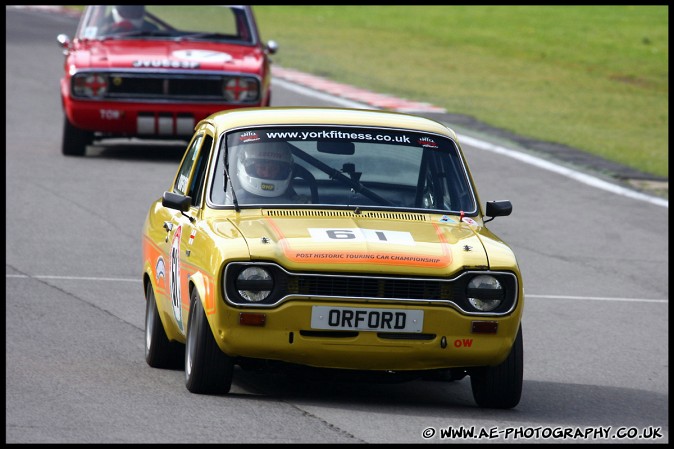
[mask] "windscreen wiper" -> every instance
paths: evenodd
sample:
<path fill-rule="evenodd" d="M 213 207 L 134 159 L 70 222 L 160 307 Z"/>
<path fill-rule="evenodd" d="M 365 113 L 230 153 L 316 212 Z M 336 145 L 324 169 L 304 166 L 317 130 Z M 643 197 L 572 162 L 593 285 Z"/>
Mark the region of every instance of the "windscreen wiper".
<path fill-rule="evenodd" d="M 236 36 L 215 32 L 202 32 L 198 33 L 185 34 L 178 37 L 177 38 L 178 41 L 185 40 L 214 39 L 231 40 L 241 40 Z"/>
<path fill-rule="evenodd" d="M 169 31 L 153 30 L 132 30 L 130 31 L 120 32 L 113 34 L 102 36 L 100 40 L 119 39 L 134 37 L 171 37 L 175 35 L 175 33 Z"/>

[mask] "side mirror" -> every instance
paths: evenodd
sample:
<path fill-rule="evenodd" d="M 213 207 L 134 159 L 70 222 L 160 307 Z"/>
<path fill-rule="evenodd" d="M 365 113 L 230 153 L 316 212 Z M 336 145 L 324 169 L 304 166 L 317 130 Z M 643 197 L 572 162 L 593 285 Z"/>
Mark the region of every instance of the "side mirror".
<path fill-rule="evenodd" d="M 490 201 L 486 203 L 486 208 L 485 215 L 492 218 L 483 221 L 485 223 L 492 220 L 498 216 L 507 216 L 511 214 L 512 210 L 512 205 L 510 201 L 506 200 L 502 200 L 500 201 Z"/>
<path fill-rule="evenodd" d="M 275 54 L 278 50 L 278 45 L 275 41 L 271 40 L 269 40 L 266 44 L 266 50 L 268 53 L 269 54 Z"/>
<path fill-rule="evenodd" d="M 64 34 L 59 34 L 56 39 L 59 45 L 63 50 L 63 55 L 67 55 L 70 45 L 70 39 L 68 35 Z"/>
<path fill-rule="evenodd" d="M 168 208 L 175 209 L 181 212 L 185 212 L 189 210 L 191 202 L 191 197 L 166 191 L 162 197 L 162 205 Z"/>

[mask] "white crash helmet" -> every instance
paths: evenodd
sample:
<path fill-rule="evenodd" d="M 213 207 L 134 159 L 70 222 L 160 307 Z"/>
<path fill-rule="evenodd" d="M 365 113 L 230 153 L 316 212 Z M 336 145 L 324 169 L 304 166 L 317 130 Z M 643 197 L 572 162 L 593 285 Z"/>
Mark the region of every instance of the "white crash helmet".
<path fill-rule="evenodd" d="M 237 173 L 238 179 L 243 189 L 252 194 L 264 197 L 277 197 L 283 195 L 289 186 L 292 174 L 293 159 L 290 150 L 281 143 L 270 143 L 245 144 L 240 148 L 237 160 Z M 275 163 L 278 168 L 272 177 L 261 177 L 257 170 L 257 163 Z"/>
<path fill-rule="evenodd" d="M 115 5 L 112 9 L 112 14 L 114 22 L 118 24 L 127 21 L 131 23 L 134 27 L 138 28 L 142 27 L 144 19 L 145 9 L 145 5 Z"/>

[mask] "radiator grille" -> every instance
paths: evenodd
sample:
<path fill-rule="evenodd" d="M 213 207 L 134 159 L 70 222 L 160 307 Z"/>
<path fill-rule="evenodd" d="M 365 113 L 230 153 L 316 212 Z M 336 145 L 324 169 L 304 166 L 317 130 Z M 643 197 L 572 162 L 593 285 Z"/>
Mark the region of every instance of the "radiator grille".
<path fill-rule="evenodd" d="M 149 101 L 192 102 L 214 102 L 232 104 L 251 104 L 259 102 L 260 82 L 256 77 L 227 74 L 190 74 L 166 72 L 154 72 L 150 73 L 136 72 L 110 72 L 105 74 L 107 78 L 107 90 L 103 98 L 109 100 Z"/>
<path fill-rule="evenodd" d="M 338 296 L 360 298 L 379 298 L 425 300 L 448 300 L 451 296 L 451 285 L 447 283 L 429 280 L 391 279 L 360 277 L 331 276 L 327 275 L 317 276 L 289 275 L 287 281 L 288 293 L 312 296 Z"/>
<path fill-rule="evenodd" d="M 312 301 L 316 304 L 327 304 L 334 300 L 367 303 L 373 306 L 378 303 L 434 304 L 452 307 L 467 315 L 506 315 L 514 310 L 518 297 L 518 284 L 516 275 L 512 272 L 477 270 L 462 271 L 451 278 L 426 278 L 410 276 L 383 276 L 367 274 L 289 272 L 277 264 L 266 262 L 232 262 L 225 266 L 223 284 L 226 301 L 232 305 L 251 307 L 275 307 L 288 300 Z M 471 280 L 480 275 L 487 275 L 495 277 L 503 287 L 503 302 L 490 312 L 481 312 L 472 305 L 469 299 L 471 288 L 467 288 Z M 257 284 L 255 279 L 243 281 L 238 276 L 250 267 L 256 267 L 266 270 L 273 282 L 265 281 Z M 249 291 L 267 291 L 266 297 L 258 301 L 250 301 L 240 292 Z"/>

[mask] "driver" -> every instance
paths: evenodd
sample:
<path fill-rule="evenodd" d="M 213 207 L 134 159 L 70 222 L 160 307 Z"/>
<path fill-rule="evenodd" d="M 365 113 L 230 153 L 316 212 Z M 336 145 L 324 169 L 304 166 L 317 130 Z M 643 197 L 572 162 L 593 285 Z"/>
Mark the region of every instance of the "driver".
<path fill-rule="evenodd" d="M 110 23 L 106 27 L 106 32 L 135 31 L 146 31 L 157 30 L 157 26 L 145 20 L 145 5 L 116 5 L 112 7 Z"/>
<path fill-rule="evenodd" d="M 240 150 L 237 159 L 237 177 L 242 190 L 237 190 L 237 200 L 242 203 L 307 203 L 307 198 L 297 195 L 291 187 L 293 160 L 291 152 L 282 142 L 277 143 L 253 144 L 244 145 Z"/>

